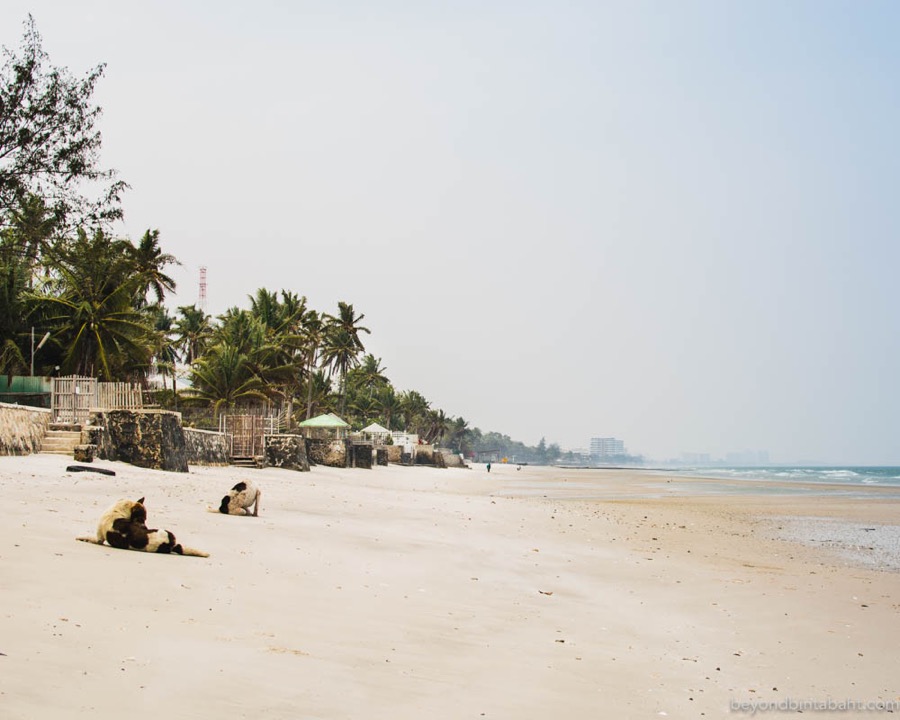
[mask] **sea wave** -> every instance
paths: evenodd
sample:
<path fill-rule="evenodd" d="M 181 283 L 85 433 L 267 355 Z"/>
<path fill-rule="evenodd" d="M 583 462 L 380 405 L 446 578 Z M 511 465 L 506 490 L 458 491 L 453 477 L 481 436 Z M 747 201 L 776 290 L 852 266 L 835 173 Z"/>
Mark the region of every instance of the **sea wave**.
<path fill-rule="evenodd" d="M 701 476 L 725 479 L 738 479 L 750 481 L 777 481 L 858 485 L 871 485 L 900 486 L 900 467 L 848 467 L 790 466 L 748 467 L 705 467 L 679 468 L 675 471 L 684 476 Z"/>

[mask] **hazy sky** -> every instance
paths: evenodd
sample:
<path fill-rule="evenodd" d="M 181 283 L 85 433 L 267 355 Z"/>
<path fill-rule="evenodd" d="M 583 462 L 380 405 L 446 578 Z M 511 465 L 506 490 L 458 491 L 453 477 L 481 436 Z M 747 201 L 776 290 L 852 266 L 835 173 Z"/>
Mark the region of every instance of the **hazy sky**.
<path fill-rule="evenodd" d="M 486 1 L 158 2 L 5 0 L 0 9 L 0 44 L 18 48 L 26 15 L 32 12 L 51 60 L 80 76 L 99 62 L 108 64 L 94 99 L 102 106 L 103 162 L 130 184 L 123 233 L 137 240 L 146 228 L 159 228 L 162 247 L 182 260 L 176 305 L 197 302 L 200 265 L 208 267 L 208 311 L 216 315 L 262 288 L 303 293 L 315 309 L 333 311 L 341 299 L 365 314 L 367 350 L 381 358 L 396 388 L 418 390 L 445 412 L 533 445 L 542 437 L 565 448 L 585 447 L 593 436 L 618 436 L 630 452 L 661 460 L 692 453 L 768 450 L 773 460 L 900 465 L 900 381 L 898 141 L 900 130 L 900 3 L 863 1 L 569 2 Z"/>

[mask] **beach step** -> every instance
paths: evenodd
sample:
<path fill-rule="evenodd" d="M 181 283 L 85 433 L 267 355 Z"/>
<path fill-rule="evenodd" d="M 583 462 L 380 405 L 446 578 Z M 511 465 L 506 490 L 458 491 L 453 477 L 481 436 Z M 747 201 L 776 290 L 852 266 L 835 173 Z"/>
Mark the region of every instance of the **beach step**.
<path fill-rule="evenodd" d="M 230 460 L 230 464 L 238 467 L 258 469 L 258 468 L 262 467 L 262 458 L 238 456 L 233 456 Z"/>
<path fill-rule="evenodd" d="M 81 434 L 80 430 L 68 429 L 49 429 L 44 437 L 41 446 L 41 453 L 73 456 L 75 447 L 81 443 Z"/>

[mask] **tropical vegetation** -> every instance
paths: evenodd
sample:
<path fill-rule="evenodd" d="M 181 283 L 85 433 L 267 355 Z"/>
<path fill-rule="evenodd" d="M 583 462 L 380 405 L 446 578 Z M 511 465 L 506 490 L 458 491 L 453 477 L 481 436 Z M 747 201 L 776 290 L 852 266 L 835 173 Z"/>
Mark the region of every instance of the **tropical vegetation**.
<path fill-rule="evenodd" d="M 366 351 L 364 315 L 348 302 L 338 300 L 333 312 L 312 308 L 305 297 L 290 290 L 257 289 L 245 307 L 233 307 L 214 319 L 197 305 L 178 306 L 174 313 L 165 305 L 177 286 L 168 272 L 179 261 L 162 249 L 160 231 L 149 228 L 137 242 L 116 235 L 112 227 L 121 217 L 120 195 L 128 186 L 99 164 L 100 133 L 94 126 L 101 110 L 91 101 L 94 87 L 104 70 L 100 65 L 80 80 L 50 64 L 32 19 L 28 18 L 20 51 L 4 50 L 5 63 L 0 74 L 0 374 L 77 375 L 142 384 L 160 406 L 180 409 L 189 423 L 213 425 L 223 412 L 235 409 L 276 414 L 288 428 L 318 414 L 335 412 L 359 430 L 374 421 L 389 429 L 418 434 L 421 439 L 469 455 L 484 450 L 522 462 L 551 462 L 561 455 L 559 447 L 542 441 L 533 449 L 496 432 L 485 432 L 437 407 L 417 390 L 400 390 L 391 383 L 383 360 Z M 34 337 L 49 339 L 35 352 Z"/>

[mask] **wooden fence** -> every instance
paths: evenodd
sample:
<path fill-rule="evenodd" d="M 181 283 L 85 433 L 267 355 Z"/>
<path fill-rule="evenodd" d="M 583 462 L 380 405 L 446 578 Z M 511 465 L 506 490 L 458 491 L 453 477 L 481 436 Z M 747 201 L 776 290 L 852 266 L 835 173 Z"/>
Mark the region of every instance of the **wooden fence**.
<path fill-rule="evenodd" d="M 101 382 L 94 378 L 71 376 L 53 379 L 51 394 L 52 421 L 60 423 L 85 424 L 89 420 L 90 409 L 139 409 L 143 407 L 142 391 L 139 384 L 116 382 Z"/>
<path fill-rule="evenodd" d="M 220 416 L 220 430 L 228 437 L 230 455 L 234 458 L 253 458 L 262 456 L 266 453 L 264 441 L 265 435 L 278 433 L 278 416 L 255 414 L 230 414 Z"/>

